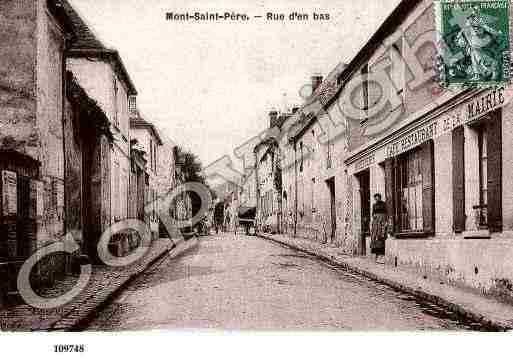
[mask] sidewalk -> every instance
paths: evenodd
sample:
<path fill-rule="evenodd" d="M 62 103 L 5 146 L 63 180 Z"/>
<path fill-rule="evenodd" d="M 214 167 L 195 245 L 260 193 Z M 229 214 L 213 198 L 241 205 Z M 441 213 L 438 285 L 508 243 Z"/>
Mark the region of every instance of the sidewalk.
<path fill-rule="evenodd" d="M 168 239 L 155 240 L 146 255 L 139 261 L 127 267 L 119 268 L 105 266 L 93 266 L 93 272 L 89 283 L 85 290 L 71 302 L 61 307 L 48 310 L 37 309 L 25 304 L 10 307 L 0 310 L 0 331 L 58 331 L 71 330 L 96 313 L 98 309 L 134 278 L 167 254 L 173 257 L 198 243 L 196 238 L 174 243 Z M 69 290 L 76 281 L 77 277 L 70 276 L 58 282 L 51 288 L 40 294 L 51 297 Z"/>
<path fill-rule="evenodd" d="M 505 304 L 491 298 L 482 296 L 473 292 L 469 291 L 426 278 L 389 265 L 379 264 L 366 257 L 356 257 L 345 255 L 337 248 L 304 239 L 294 238 L 284 235 L 273 235 L 258 233 L 259 237 L 272 241 L 285 246 L 314 256 L 320 259 L 347 270 L 388 285 L 399 290 L 447 308 L 473 321 L 482 323 L 496 330 L 513 330 L 513 306 Z"/>

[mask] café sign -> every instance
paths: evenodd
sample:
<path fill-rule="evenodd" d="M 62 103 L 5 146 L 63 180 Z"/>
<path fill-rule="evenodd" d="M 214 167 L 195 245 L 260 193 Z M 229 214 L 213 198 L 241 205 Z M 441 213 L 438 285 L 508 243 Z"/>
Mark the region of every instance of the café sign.
<path fill-rule="evenodd" d="M 419 127 L 415 128 L 384 146 L 379 148 L 370 154 L 364 157 L 359 159 L 349 166 L 348 172 L 352 174 L 363 170 L 373 165 L 373 164 L 382 162 L 389 158 L 395 157 L 414 148 L 431 139 L 434 139 L 444 134 L 449 133 L 458 126 L 470 123 L 481 118 L 486 114 L 502 107 L 508 103 L 513 97 L 512 89 L 507 89 L 503 86 L 499 86 L 488 90 L 466 102 L 458 107 L 430 120 Z"/>

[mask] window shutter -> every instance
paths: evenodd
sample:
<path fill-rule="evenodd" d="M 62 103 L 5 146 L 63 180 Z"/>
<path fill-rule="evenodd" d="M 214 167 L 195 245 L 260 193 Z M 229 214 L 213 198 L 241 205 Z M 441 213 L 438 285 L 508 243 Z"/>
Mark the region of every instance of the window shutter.
<path fill-rule="evenodd" d="M 459 233 L 465 231 L 465 224 L 466 220 L 465 209 L 465 176 L 464 153 L 464 126 L 459 126 L 452 131 L 452 160 L 453 172 L 452 176 L 453 186 L 453 220 L 454 232 Z"/>
<path fill-rule="evenodd" d="M 487 120 L 487 134 L 488 138 L 487 145 L 487 149 L 488 193 L 488 199 L 487 203 L 488 207 L 488 225 L 490 232 L 498 232 L 502 231 L 502 130 L 500 113 L 498 110 L 492 118 Z"/>
<path fill-rule="evenodd" d="M 425 233 L 435 233 L 434 198 L 434 144 L 433 140 L 429 140 L 421 146 L 421 152 L 422 176 L 423 188 L 422 192 L 423 196 L 423 225 Z"/>
<path fill-rule="evenodd" d="M 395 208 L 394 201 L 395 203 L 394 194 L 394 160 L 395 159 L 391 158 L 385 161 L 385 200 L 387 212 L 388 220 L 391 225 L 390 231 L 395 234 L 396 227 Z"/>

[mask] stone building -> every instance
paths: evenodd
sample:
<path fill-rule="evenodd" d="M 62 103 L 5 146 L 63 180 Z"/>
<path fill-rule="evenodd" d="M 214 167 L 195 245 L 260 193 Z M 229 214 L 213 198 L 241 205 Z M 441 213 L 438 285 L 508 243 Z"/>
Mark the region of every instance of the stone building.
<path fill-rule="evenodd" d="M 338 106 L 336 93 L 340 86 L 338 78 L 345 65 L 340 63 L 324 80 L 317 76 L 312 77 L 312 94 L 305 103 L 296 113 L 294 124 L 289 130 L 289 143 L 282 141 L 284 147 L 282 151 L 286 157 L 287 168 L 283 170 L 284 182 L 284 198 L 289 192 L 292 199 L 285 204 L 289 218 L 289 232 L 293 232 L 297 236 L 340 246 L 349 252 L 353 252 L 353 248 L 346 246 L 345 230 L 346 226 L 345 215 L 345 166 L 343 161 L 347 148 L 343 128 L 342 115 Z M 336 123 L 340 127 L 335 129 Z"/>
<path fill-rule="evenodd" d="M 148 191 L 145 197 L 148 215 L 148 222 L 153 238 L 158 238 L 159 232 L 159 223 L 158 188 L 159 167 L 160 147 L 164 144 L 159 133 L 154 125 L 143 118 L 138 111 L 134 111 L 130 120 L 130 125 L 131 137 L 136 140 L 142 151 L 147 162 L 146 170 L 148 185 Z"/>
<path fill-rule="evenodd" d="M 136 139 L 131 139 L 131 159 L 129 201 L 128 216 L 133 219 L 137 219 L 146 223 L 149 224 L 149 215 L 145 208 L 147 196 L 149 192 L 149 176 L 147 173 L 147 161 L 144 150 L 139 145 Z M 140 244 L 139 237 L 131 234 L 128 239 L 127 248 L 118 248 L 118 255 L 122 255 L 136 248 Z"/>
<path fill-rule="evenodd" d="M 256 226 L 258 230 L 274 233 L 281 233 L 283 230 L 283 195 L 282 159 L 281 147 L 279 143 L 281 130 L 283 125 L 291 116 L 291 114 L 285 113 L 279 114 L 275 109 L 269 112 L 269 128 L 266 137 L 254 147 L 255 161 L 256 203 Z"/>
<path fill-rule="evenodd" d="M 510 259 L 513 254 L 513 196 L 511 192 L 513 175 L 513 155 L 508 146 L 513 140 L 511 85 L 485 88 L 457 87 L 448 90 L 438 85 L 434 2 L 430 0 L 401 1 L 401 3 L 354 58 L 340 77 L 346 88 L 361 87 L 360 98 L 366 110 L 359 112 L 346 108 L 344 112 L 349 126 L 349 153 L 345 161 L 348 172 L 348 190 L 352 195 L 352 239 L 362 255 L 367 253 L 371 196 L 379 192 L 386 201 L 389 218 L 389 237 L 386 243 L 386 260 L 390 263 L 437 276 L 452 283 L 477 288 L 484 292 L 511 295 L 511 284 L 513 280 L 513 263 Z M 361 80 L 360 74 L 368 74 L 367 79 L 382 79 L 381 88 L 376 87 L 379 81 Z M 401 58 L 408 58 L 408 69 Z M 379 76 L 386 70 L 389 77 Z"/>
<path fill-rule="evenodd" d="M 67 71 L 67 80 L 64 119 L 63 120 L 65 158 L 64 156 L 65 178 L 64 187 L 65 209 L 64 213 L 66 233 L 71 233 L 75 241 L 80 244 L 83 253 L 95 258 L 97 240 L 103 231 L 106 223 L 109 193 L 105 184 L 109 179 L 109 172 L 105 160 L 108 156 L 113 138 L 111 133 L 108 119 L 105 114 L 80 86 L 71 73 Z"/>
<path fill-rule="evenodd" d="M 73 31 L 69 19 L 63 11 L 59 1 L 27 0 L 9 0 L 0 2 L 0 13 L 2 17 L 0 24 L 1 59 L 0 64 L 0 190 L 0 261 L 1 293 L 16 291 L 16 274 L 23 261 L 41 247 L 61 240 L 65 232 L 65 164 L 63 114 L 65 103 L 65 65 L 64 54 L 73 39 Z M 44 258 L 37 267 L 37 277 L 40 282 L 52 281 L 53 273 L 63 273 L 66 268 L 65 256 L 53 255 Z"/>
<path fill-rule="evenodd" d="M 105 47 L 78 13 L 66 0 L 62 0 L 63 6 L 67 16 L 71 19 L 76 40 L 66 53 L 67 57 L 66 62 L 67 69 L 72 72 L 78 83 L 86 92 L 89 97 L 95 101 L 108 118 L 113 140 L 110 144 L 105 144 L 101 150 L 101 159 L 105 174 L 100 183 L 104 197 L 101 204 L 102 208 L 101 223 L 92 235 L 96 239 L 110 225 L 128 218 L 129 183 L 131 166 L 130 159 L 129 97 L 134 99 L 137 92 L 119 54 L 116 50 Z M 127 247 L 126 238 L 119 235 L 117 240 L 126 241 L 118 246 Z"/>

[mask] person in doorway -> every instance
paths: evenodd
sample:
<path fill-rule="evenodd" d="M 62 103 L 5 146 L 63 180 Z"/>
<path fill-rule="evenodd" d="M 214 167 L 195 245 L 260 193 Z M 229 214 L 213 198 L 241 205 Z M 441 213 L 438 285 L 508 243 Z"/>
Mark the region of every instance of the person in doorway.
<path fill-rule="evenodd" d="M 373 204 L 372 211 L 371 239 L 371 252 L 377 256 L 375 258 L 377 262 L 379 256 L 385 254 L 385 250 L 386 230 L 387 221 L 386 204 L 382 199 L 381 194 L 377 193 L 374 196 L 375 203 Z"/>

